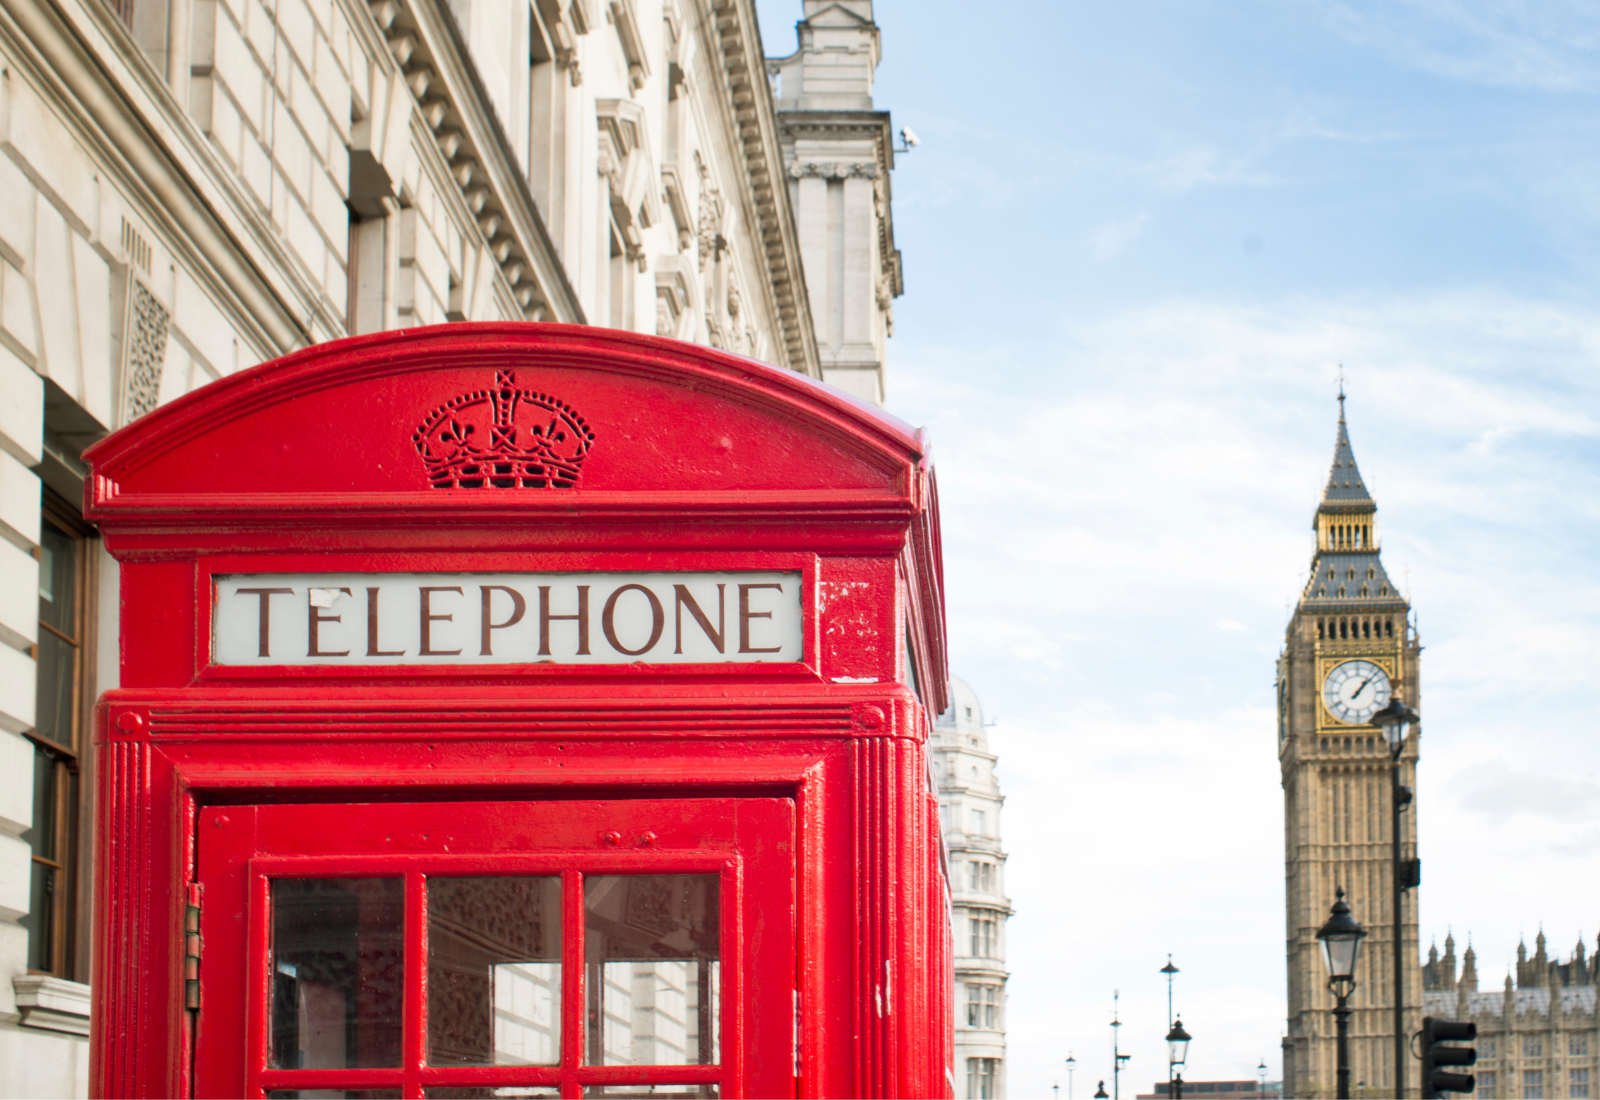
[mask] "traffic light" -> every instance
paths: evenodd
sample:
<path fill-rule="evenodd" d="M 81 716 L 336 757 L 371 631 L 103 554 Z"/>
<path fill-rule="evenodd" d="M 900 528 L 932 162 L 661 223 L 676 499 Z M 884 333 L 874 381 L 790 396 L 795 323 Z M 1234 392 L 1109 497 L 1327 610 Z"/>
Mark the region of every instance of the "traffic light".
<path fill-rule="evenodd" d="M 1472 1022 L 1444 1020 L 1427 1017 L 1422 1020 L 1421 1051 L 1423 1096 L 1434 1098 L 1445 1092 L 1471 1093 L 1475 1088 L 1475 1078 L 1471 1074 L 1456 1072 L 1441 1067 L 1472 1066 L 1478 1054 L 1474 1048 L 1442 1045 L 1447 1042 L 1473 1040 L 1476 1036 L 1476 1025 Z"/>

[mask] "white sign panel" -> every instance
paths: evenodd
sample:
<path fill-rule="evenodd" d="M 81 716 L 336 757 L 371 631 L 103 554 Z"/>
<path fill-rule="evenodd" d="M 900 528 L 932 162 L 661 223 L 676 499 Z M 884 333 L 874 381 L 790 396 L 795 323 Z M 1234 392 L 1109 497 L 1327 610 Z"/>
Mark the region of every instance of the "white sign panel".
<path fill-rule="evenodd" d="M 801 574 L 797 572 L 700 573 L 228 575 L 215 577 L 213 663 L 226 666 L 443 664 L 797 662 L 803 659 Z"/>

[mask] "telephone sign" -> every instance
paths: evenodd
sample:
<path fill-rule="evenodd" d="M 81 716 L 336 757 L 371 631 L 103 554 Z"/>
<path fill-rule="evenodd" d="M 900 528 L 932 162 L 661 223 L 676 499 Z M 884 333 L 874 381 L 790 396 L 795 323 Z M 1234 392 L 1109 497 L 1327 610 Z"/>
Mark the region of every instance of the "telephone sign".
<path fill-rule="evenodd" d="M 925 749 L 932 716 L 947 706 L 942 587 L 934 482 L 922 435 L 844 394 L 780 369 L 697 346 L 606 330 L 541 324 L 454 324 L 323 344 L 227 378 L 169 404 L 91 448 L 86 508 L 120 567 L 120 683 L 97 704 L 92 1089 L 99 1096 L 949 1096 L 953 1090 L 948 882 Z"/>
<path fill-rule="evenodd" d="M 213 660 L 218 665 L 457 663 L 461 664 L 610 663 L 798 662 L 802 657 L 801 574 L 770 572 L 741 573 L 236 575 L 216 578 Z"/>

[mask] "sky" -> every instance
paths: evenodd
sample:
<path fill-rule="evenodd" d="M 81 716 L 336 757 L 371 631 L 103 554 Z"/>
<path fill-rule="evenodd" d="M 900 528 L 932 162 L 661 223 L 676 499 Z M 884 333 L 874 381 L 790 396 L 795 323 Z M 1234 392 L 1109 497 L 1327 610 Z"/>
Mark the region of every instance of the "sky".
<path fill-rule="evenodd" d="M 1475 945 L 1483 989 L 1497 988 L 1520 940 L 1544 929 L 1560 956 L 1600 934 L 1594 858 L 1600 842 L 1600 416 L 1600 4 L 1568 0 L 1035 0 L 977 7 L 952 0 L 877 0 L 883 47 L 875 101 L 922 139 L 893 172 L 894 229 L 906 268 L 888 369 L 889 409 L 930 430 L 941 490 L 952 667 L 983 699 L 1006 800 L 1009 1095 L 1069 1095 L 1064 1058 L 1075 1056 L 1074 1097 L 1110 1077 L 1112 993 L 1120 989 L 1125 1097 L 1165 1079 L 1166 959 L 1176 962 L 1175 1003 L 1192 1035 L 1189 1079 L 1278 1077 L 1285 1010 L 1282 809 L 1274 736 L 1274 662 L 1312 555 L 1311 521 L 1333 456 L 1341 363 L 1354 451 L 1378 505 L 1385 566 L 1412 598 L 1422 642 L 1421 938 Z M 759 0 L 768 54 L 791 51 L 797 0 Z"/>

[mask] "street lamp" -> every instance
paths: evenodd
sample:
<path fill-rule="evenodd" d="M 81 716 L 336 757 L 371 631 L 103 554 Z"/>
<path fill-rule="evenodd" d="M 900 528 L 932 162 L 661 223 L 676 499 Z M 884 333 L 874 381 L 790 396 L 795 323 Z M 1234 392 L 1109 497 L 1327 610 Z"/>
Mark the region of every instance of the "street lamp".
<path fill-rule="evenodd" d="M 1367 932 L 1352 916 L 1342 888 L 1336 888 L 1336 898 L 1328 919 L 1316 935 L 1322 944 L 1329 979 L 1329 987 L 1336 997 L 1335 1015 L 1337 1031 L 1337 1050 L 1336 1075 L 1338 1100 L 1349 1100 L 1348 1022 L 1351 1011 L 1347 1006 L 1347 998 L 1356 986 L 1355 971 L 1361 943 Z"/>
<path fill-rule="evenodd" d="M 1380 728 L 1391 754 L 1391 834 L 1393 941 L 1393 1034 L 1395 1074 L 1394 1095 L 1404 1096 L 1405 1059 L 1407 1055 L 1404 1016 L 1404 920 L 1402 894 L 1409 882 L 1402 883 L 1401 811 L 1412 801 L 1413 791 L 1400 783 L 1401 756 L 1409 727 L 1420 719 L 1417 712 L 1406 706 L 1397 693 L 1369 720 Z"/>
<path fill-rule="evenodd" d="M 1168 1096 L 1174 1100 L 1181 1100 L 1183 1084 L 1181 1073 L 1176 1068 L 1185 1065 L 1187 1049 L 1192 1036 L 1183 1028 L 1180 1018 L 1174 1024 L 1166 1037 L 1169 1047 L 1169 1085 Z"/>
<path fill-rule="evenodd" d="M 1073 1096 L 1073 1074 L 1075 1069 L 1076 1061 L 1075 1057 L 1069 1052 L 1069 1056 L 1065 1061 L 1069 1080 L 1068 1085 L 1068 1100 L 1072 1100 Z"/>
<path fill-rule="evenodd" d="M 1173 1020 L 1173 1000 L 1172 996 L 1173 990 L 1173 977 L 1180 970 L 1173 964 L 1170 953 L 1165 966 L 1159 971 L 1166 976 L 1168 982 L 1169 1018 L 1169 1029 Z"/>
<path fill-rule="evenodd" d="M 1093 1100 L 1111 1100 L 1104 1088 L 1104 1083 L 1102 1079 L 1098 1085 L 1097 1091 L 1094 1095 Z"/>
<path fill-rule="evenodd" d="M 1263 1058 L 1257 1068 L 1257 1073 L 1260 1083 L 1258 1091 L 1264 1093 L 1266 1090 L 1266 1078 L 1269 1070 L 1263 1056 Z"/>

